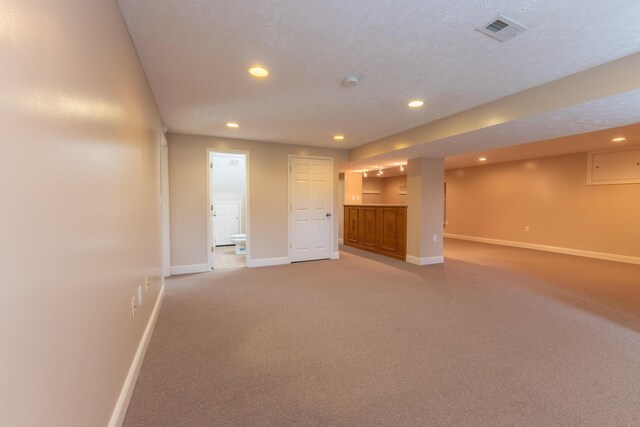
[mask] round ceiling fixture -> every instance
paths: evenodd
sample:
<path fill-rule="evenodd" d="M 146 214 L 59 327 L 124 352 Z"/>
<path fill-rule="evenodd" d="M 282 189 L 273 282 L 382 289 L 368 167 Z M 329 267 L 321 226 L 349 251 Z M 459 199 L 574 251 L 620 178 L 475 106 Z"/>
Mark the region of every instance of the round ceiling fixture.
<path fill-rule="evenodd" d="M 353 87 L 358 85 L 359 81 L 358 77 L 354 75 L 350 75 L 345 78 L 341 83 L 342 86 L 347 87 Z"/>
<path fill-rule="evenodd" d="M 617 137 L 610 140 L 613 142 L 621 142 L 626 140 L 626 137 Z"/>
<path fill-rule="evenodd" d="M 346 138 L 342 135 L 335 135 L 333 138 L 334 140 L 339 141 L 343 140 Z"/>
<path fill-rule="evenodd" d="M 239 126 L 239 124 L 234 122 L 230 122 L 226 123 L 226 126 L 230 128 L 238 128 Z"/>
<path fill-rule="evenodd" d="M 424 105 L 424 101 L 420 100 L 413 100 L 409 102 L 408 103 L 407 105 L 412 108 L 416 108 L 420 107 Z"/>
<path fill-rule="evenodd" d="M 480 162 L 484 162 L 487 161 L 487 158 L 485 157 L 481 157 L 478 159 Z"/>
<path fill-rule="evenodd" d="M 269 72 L 266 68 L 258 66 L 256 66 L 249 68 L 248 71 L 252 76 L 259 78 L 263 78 L 268 76 Z"/>

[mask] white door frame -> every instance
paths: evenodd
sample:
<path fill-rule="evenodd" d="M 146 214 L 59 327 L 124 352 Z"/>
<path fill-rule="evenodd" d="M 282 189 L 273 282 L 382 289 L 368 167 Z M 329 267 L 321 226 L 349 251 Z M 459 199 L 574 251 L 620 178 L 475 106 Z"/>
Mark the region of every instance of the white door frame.
<path fill-rule="evenodd" d="M 330 164 L 330 195 L 331 205 L 330 238 L 330 259 L 334 259 L 334 223 L 335 219 L 334 214 L 334 206 L 335 202 L 334 197 L 334 166 L 333 157 L 302 155 L 288 154 L 288 166 L 287 164 L 288 171 L 287 175 L 288 187 L 288 204 L 289 204 L 287 225 L 288 223 L 288 258 L 290 263 L 292 258 L 291 254 L 292 246 L 292 234 L 291 215 L 292 211 L 291 188 L 292 159 L 296 158 L 299 159 L 310 159 L 329 160 Z"/>
<path fill-rule="evenodd" d="M 251 246 L 250 242 L 251 238 L 250 229 L 250 165 L 250 152 L 245 150 L 240 150 L 220 149 L 212 147 L 206 147 L 206 154 L 207 186 L 207 204 L 206 208 L 207 218 L 207 253 L 208 263 L 211 269 L 213 269 L 213 253 L 211 249 L 213 246 L 213 241 L 212 232 L 213 228 L 212 219 L 210 208 L 212 204 L 211 189 L 211 172 L 210 163 L 211 153 L 239 154 L 245 156 L 245 174 L 246 178 L 245 199 L 245 220 L 246 246 L 246 250 L 245 254 L 247 267 L 250 263 L 251 259 L 250 250 Z"/>
<path fill-rule="evenodd" d="M 170 212 L 169 189 L 168 147 L 168 143 L 164 131 L 164 127 L 159 130 L 160 142 L 159 146 L 160 154 L 160 186 L 161 198 L 160 202 L 161 206 L 162 248 L 162 278 L 171 276 L 170 248 Z"/>

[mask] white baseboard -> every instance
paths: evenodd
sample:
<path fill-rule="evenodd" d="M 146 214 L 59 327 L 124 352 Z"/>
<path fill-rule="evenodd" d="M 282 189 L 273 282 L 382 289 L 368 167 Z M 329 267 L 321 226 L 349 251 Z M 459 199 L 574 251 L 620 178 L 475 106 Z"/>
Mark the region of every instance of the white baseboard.
<path fill-rule="evenodd" d="M 344 244 L 344 240 L 343 238 L 339 238 L 338 240 L 339 244 Z"/>
<path fill-rule="evenodd" d="M 290 264 L 291 262 L 288 257 L 276 257 L 272 258 L 267 258 L 248 260 L 247 263 L 247 267 L 251 268 L 256 267 L 262 267 L 280 265 Z"/>
<path fill-rule="evenodd" d="M 161 288 L 151 315 L 148 321 L 143 335 L 133 359 L 110 420 L 108 426 L 111 427 L 117 427 L 121 426 L 124 420 L 140 369 L 149 343 L 153 332 L 165 292 L 164 283 Z"/>
<path fill-rule="evenodd" d="M 211 271 L 211 267 L 207 264 L 195 264 L 191 265 L 173 266 L 170 268 L 171 275 L 176 275 L 196 273 L 206 272 Z"/>
<path fill-rule="evenodd" d="M 330 259 L 339 259 L 340 257 L 339 251 L 335 251 L 337 252 L 333 252 Z"/>
<path fill-rule="evenodd" d="M 640 264 L 640 257 L 637 257 L 599 252 L 553 246 L 538 244 L 504 240 L 479 237 L 444 233 L 444 237 L 455 239 L 507 246 L 551 252 L 597 259 L 635 264 Z"/>
<path fill-rule="evenodd" d="M 444 263 L 444 256 L 426 257 L 420 258 L 415 256 L 407 255 L 406 258 L 406 262 L 417 265 L 427 265 L 440 264 Z"/>

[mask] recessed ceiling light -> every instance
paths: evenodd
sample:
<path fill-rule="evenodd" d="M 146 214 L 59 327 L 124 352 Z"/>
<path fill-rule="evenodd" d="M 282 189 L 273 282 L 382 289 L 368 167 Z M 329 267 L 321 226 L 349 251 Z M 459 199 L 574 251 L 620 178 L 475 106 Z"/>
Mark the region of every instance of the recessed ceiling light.
<path fill-rule="evenodd" d="M 617 137 L 610 140 L 613 142 L 621 142 L 626 140 L 626 137 Z"/>
<path fill-rule="evenodd" d="M 240 124 L 232 122 L 228 122 L 227 124 L 226 122 L 226 126 L 232 128 L 238 128 Z"/>
<path fill-rule="evenodd" d="M 484 162 L 487 161 L 487 158 L 485 157 L 481 157 L 478 159 L 480 162 Z"/>
<path fill-rule="evenodd" d="M 342 135 L 335 135 L 333 138 L 333 139 L 338 141 L 343 140 L 346 138 Z"/>
<path fill-rule="evenodd" d="M 407 105 L 412 108 L 415 108 L 420 107 L 424 105 L 424 101 L 420 100 L 412 100 L 414 101 L 410 101 Z"/>
<path fill-rule="evenodd" d="M 262 78 L 266 77 L 269 75 L 269 71 L 265 68 L 259 66 L 255 66 L 250 68 L 249 68 L 248 72 L 253 76 L 255 77 Z"/>

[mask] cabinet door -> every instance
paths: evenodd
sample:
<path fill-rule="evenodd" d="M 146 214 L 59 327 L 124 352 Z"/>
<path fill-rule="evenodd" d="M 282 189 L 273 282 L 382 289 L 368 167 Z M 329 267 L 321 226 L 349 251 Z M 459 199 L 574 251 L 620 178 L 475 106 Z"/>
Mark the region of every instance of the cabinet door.
<path fill-rule="evenodd" d="M 359 213 L 360 209 L 358 208 L 345 207 L 345 216 L 344 214 L 345 222 L 344 229 L 345 237 L 344 235 L 345 243 L 357 245 L 360 244 L 359 231 Z"/>
<path fill-rule="evenodd" d="M 366 208 L 362 208 L 362 214 L 363 230 L 362 239 L 361 243 L 365 246 L 373 248 L 377 247 L 377 208 L 373 207 L 369 208 L 365 207 Z"/>
<path fill-rule="evenodd" d="M 398 245 L 398 209 L 394 208 L 378 208 L 378 220 L 377 224 L 378 232 L 378 248 L 382 250 L 397 253 L 399 248 Z"/>

